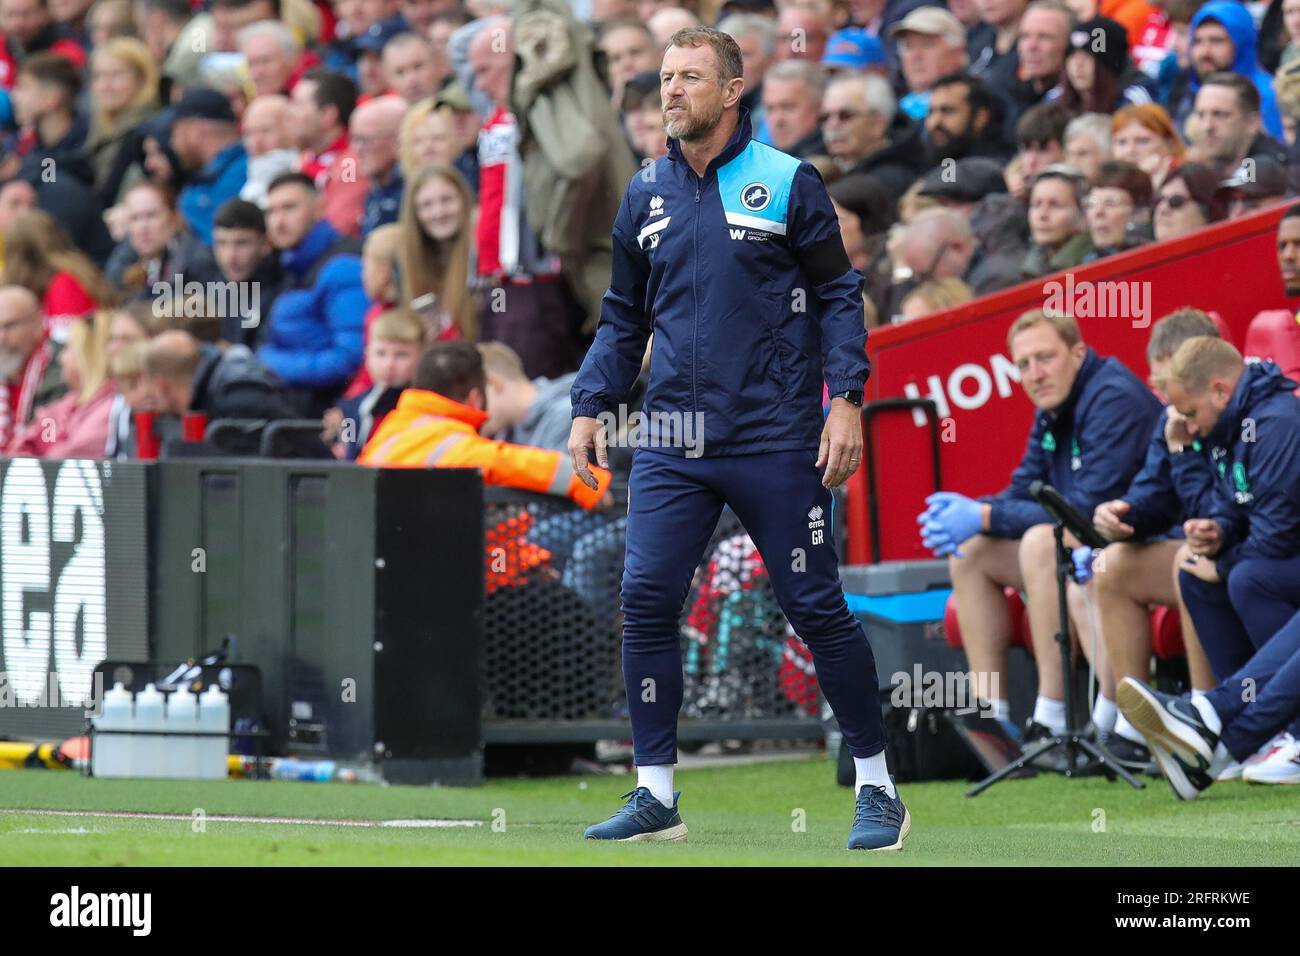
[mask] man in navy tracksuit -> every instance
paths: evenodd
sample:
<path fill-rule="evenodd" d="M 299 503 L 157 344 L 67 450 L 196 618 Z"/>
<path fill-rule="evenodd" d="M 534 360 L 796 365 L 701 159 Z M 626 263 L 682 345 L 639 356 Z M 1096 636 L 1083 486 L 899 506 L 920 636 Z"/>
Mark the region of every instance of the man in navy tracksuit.
<path fill-rule="evenodd" d="M 1185 343 L 1176 353 L 1167 376 L 1169 398 L 1189 424 L 1185 438 L 1188 448 L 1198 436 L 1208 448 L 1218 492 L 1212 513 L 1186 522 L 1189 549 L 1194 553 L 1180 566 L 1179 581 L 1182 597 L 1217 676 L 1234 673 L 1300 609 L 1300 429 L 1300 400 L 1292 393 L 1298 386 L 1269 361 L 1246 365 L 1237 350 L 1222 340 L 1197 338 Z"/>
<path fill-rule="evenodd" d="M 1140 733 L 1115 709 L 1116 684 L 1125 677 L 1149 677 L 1153 644 L 1150 625 L 1150 605 L 1180 606 L 1173 578 L 1177 554 L 1184 545 L 1183 521 L 1212 511 L 1213 480 L 1207 467 L 1196 465 L 1191 455 L 1171 454 L 1168 436 L 1176 410 L 1167 407 L 1169 414 L 1158 417 L 1148 442 L 1144 465 L 1121 497 L 1099 504 L 1093 514 L 1094 529 L 1110 542 L 1103 556 L 1094 560 L 1093 588 L 1108 667 L 1099 669 L 1100 690 L 1092 718 L 1112 755 L 1131 768 L 1140 761 L 1144 770 L 1151 760 Z M 1220 335 L 1210 315 L 1195 308 L 1182 308 L 1160 319 L 1153 325 L 1146 352 L 1152 382 L 1160 381 L 1178 347 L 1189 338 Z M 1184 620 L 1182 632 L 1193 688 L 1206 689 L 1217 683 L 1189 621 Z"/>
<path fill-rule="evenodd" d="M 1049 515 L 1028 493 L 1036 479 L 1053 486 L 1082 514 L 1091 515 L 1098 504 L 1120 496 L 1143 463 L 1147 440 L 1162 410 L 1152 392 L 1117 359 L 1099 357 L 1084 343 L 1074 318 L 1037 311 L 1021 315 L 1008 330 L 1008 349 L 1021 374 L 1021 384 L 1037 409 L 1025 453 L 1005 491 L 980 501 L 952 492 L 938 492 L 926 500 L 930 507 L 918 517 L 924 543 L 939 556 L 948 556 L 963 644 L 975 680 L 1001 720 L 1010 720 L 1005 678 L 1012 627 L 1003 588 L 1012 587 L 1025 591 L 1036 660 L 1047 663 L 1058 659 L 1054 636 L 1059 628 L 1053 528 Z M 1027 744 L 1062 733 L 1068 726 L 1060 668 L 1049 663 L 1039 668 L 1037 701 L 1023 738 Z M 1058 748 L 1035 762 L 1047 769 L 1066 770 L 1066 755 Z M 1091 654 L 1091 641 L 1083 640 L 1084 652 Z"/>
<path fill-rule="evenodd" d="M 654 334 L 643 429 L 633 456 L 623 584 L 623 665 L 639 781 L 622 810 L 586 831 L 588 839 L 679 840 L 686 836 L 672 784 L 677 722 L 683 691 L 678 620 L 693 575 L 724 506 L 732 507 L 761 552 L 783 612 L 813 653 L 819 680 L 857 766 L 857 805 L 848 848 L 897 849 L 911 824 L 887 772 L 875 663 L 864 633 L 843 598 L 830 522 L 831 492 L 855 470 L 862 447 L 860 409 L 867 374 L 861 275 L 850 266 L 827 190 L 813 166 L 753 140 L 748 110 L 738 106 L 743 89 L 741 54 L 732 37 L 702 26 L 676 33 L 664 56 L 660 80 L 670 152 L 633 178 L 614 224 L 612 274 L 596 336 L 572 388 L 573 424 L 569 446 L 578 475 L 589 480 L 589 450 L 605 465 L 606 426 L 634 385 L 650 334 Z M 828 416 L 820 412 L 823 380 L 833 398 Z"/>

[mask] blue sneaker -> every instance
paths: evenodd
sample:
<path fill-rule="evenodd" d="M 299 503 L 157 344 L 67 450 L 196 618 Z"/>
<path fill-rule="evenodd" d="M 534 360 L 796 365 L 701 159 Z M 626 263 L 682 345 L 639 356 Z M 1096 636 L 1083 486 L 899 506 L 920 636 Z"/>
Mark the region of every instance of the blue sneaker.
<path fill-rule="evenodd" d="M 910 831 L 910 815 L 899 797 L 889 797 L 883 787 L 864 786 L 858 791 L 854 821 L 847 844 L 847 849 L 884 850 L 899 850 Z"/>
<path fill-rule="evenodd" d="M 681 791 L 674 791 L 672 808 L 667 808 L 645 787 L 639 787 L 621 796 L 628 799 L 626 805 L 605 821 L 588 827 L 584 835 L 586 839 L 626 841 L 659 841 L 686 842 L 688 830 L 677 811 Z"/>

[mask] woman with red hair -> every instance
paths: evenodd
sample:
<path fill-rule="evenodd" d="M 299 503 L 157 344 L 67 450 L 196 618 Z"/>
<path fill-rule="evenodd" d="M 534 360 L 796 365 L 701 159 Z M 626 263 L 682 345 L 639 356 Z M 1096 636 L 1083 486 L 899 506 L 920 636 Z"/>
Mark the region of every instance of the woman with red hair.
<path fill-rule="evenodd" d="M 1181 161 L 1185 152 L 1185 146 L 1168 112 L 1158 104 L 1151 103 L 1125 107 L 1115 112 L 1111 126 L 1112 158 L 1132 163 L 1150 176 L 1154 187 L 1158 188 Z"/>

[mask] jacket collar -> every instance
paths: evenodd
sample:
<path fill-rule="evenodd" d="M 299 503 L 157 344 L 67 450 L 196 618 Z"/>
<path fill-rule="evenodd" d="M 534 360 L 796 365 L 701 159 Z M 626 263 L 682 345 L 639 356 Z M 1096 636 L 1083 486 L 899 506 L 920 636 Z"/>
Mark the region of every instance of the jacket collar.
<path fill-rule="evenodd" d="M 1293 391 L 1296 383 L 1284 375 L 1279 367 L 1270 360 L 1247 364 L 1221 416 L 1208 437 L 1211 443 L 1223 447 L 1232 447 L 1236 436 L 1241 434 L 1241 424 L 1252 412 L 1255 407 L 1275 394 Z"/>
<path fill-rule="evenodd" d="M 234 164 L 247 156 L 242 142 L 237 141 L 220 150 L 193 178 L 191 183 L 203 183 L 216 181 Z"/>
<path fill-rule="evenodd" d="M 739 109 L 737 126 L 721 152 L 708 165 L 706 173 L 723 165 L 733 159 L 745 149 L 752 137 L 752 129 L 749 109 L 742 105 Z M 668 155 L 670 160 L 690 167 L 682 153 L 678 139 L 669 137 L 668 142 Z"/>
<path fill-rule="evenodd" d="M 396 412 L 410 414 L 414 416 L 424 415 L 448 418 L 467 424 L 477 433 L 488 417 L 486 412 L 452 400 L 436 392 L 408 387 L 402 392 L 397 404 Z"/>
<path fill-rule="evenodd" d="M 286 271 L 298 277 L 306 275 L 318 260 L 341 236 L 327 220 L 322 219 L 310 230 L 299 245 L 282 253 L 281 262 Z"/>

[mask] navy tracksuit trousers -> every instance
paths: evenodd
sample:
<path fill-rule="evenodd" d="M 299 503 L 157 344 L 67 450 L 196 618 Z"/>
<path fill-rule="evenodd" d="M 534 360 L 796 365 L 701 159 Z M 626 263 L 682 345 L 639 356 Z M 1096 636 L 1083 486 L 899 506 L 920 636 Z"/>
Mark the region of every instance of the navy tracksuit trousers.
<path fill-rule="evenodd" d="M 861 626 L 845 602 L 831 530 L 831 492 L 821 485 L 821 471 L 815 467 L 815 453 L 804 451 L 733 456 L 689 458 L 638 447 L 632 463 L 622 598 L 624 619 L 622 661 L 634 743 L 634 762 L 640 766 L 671 764 L 677 761 L 677 719 L 684 695 L 679 620 L 693 576 L 725 505 L 733 509 L 760 552 L 782 611 L 797 634 L 811 650 L 820 687 L 838 719 L 848 751 L 857 758 L 881 753 L 885 743 L 874 658 Z"/>
<path fill-rule="evenodd" d="M 1300 561 L 1299 557 L 1284 559 L 1249 559 L 1241 561 L 1232 568 L 1225 583 L 1209 584 L 1184 571 L 1179 572 L 1179 581 L 1184 602 L 1195 624 L 1197 635 L 1219 680 L 1236 672 L 1300 610 Z"/>
<path fill-rule="evenodd" d="M 1296 614 L 1241 668 L 1205 695 L 1222 720 L 1221 741 L 1235 759 L 1242 761 L 1257 751 L 1277 733 L 1300 720 L 1300 614 Z"/>

